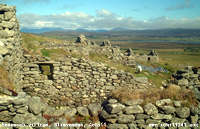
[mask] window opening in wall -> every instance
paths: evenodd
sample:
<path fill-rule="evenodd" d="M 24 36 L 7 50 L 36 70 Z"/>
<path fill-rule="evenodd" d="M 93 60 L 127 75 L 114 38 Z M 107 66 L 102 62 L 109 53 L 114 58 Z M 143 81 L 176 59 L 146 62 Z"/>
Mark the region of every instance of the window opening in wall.
<path fill-rule="evenodd" d="M 0 14 L 4 14 L 6 12 L 4 11 L 0 11 Z"/>
<path fill-rule="evenodd" d="M 150 61 L 150 57 L 148 57 L 148 61 Z"/>
<path fill-rule="evenodd" d="M 39 68 L 42 74 L 47 75 L 47 76 L 49 80 L 53 80 L 53 71 L 54 69 L 53 64 L 45 63 L 41 63 L 37 65 L 39 65 Z"/>

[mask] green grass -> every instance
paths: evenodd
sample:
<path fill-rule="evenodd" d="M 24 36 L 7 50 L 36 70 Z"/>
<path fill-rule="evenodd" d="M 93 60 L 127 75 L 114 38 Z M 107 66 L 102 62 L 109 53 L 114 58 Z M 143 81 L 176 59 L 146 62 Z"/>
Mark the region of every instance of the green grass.
<path fill-rule="evenodd" d="M 89 59 L 95 62 L 102 63 L 106 64 L 107 66 L 116 68 L 118 70 L 122 70 L 126 72 L 132 73 L 133 74 L 135 73 L 135 69 L 131 68 L 133 67 L 126 66 L 118 62 L 118 63 L 115 62 L 111 60 L 105 55 L 100 54 L 96 53 L 89 53 Z"/>
<path fill-rule="evenodd" d="M 47 75 L 51 75 L 50 66 L 48 65 L 41 65 L 42 72 L 43 74 L 49 76 Z"/>
<path fill-rule="evenodd" d="M 160 87 L 162 85 L 162 81 L 166 80 L 166 79 L 170 78 L 171 74 L 172 73 L 163 73 L 159 72 L 155 73 L 151 73 L 147 71 L 144 71 L 140 73 L 136 73 L 136 70 L 134 68 L 112 61 L 106 57 L 107 56 L 100 54 L 102 55 L 95 53 L 90 53 L 89 56 L 90 60 L 101 63 L 107 64 L 107 66 L 116 68 L 118 70 L 124 70 L 122 71 L 128 72 L 132 74 L 134 75 L 132 76 L 139 77 L 147 77 L 149 80 L 151 82 L 158 87 Z M 162 65 L 158 64 L 146 64 L 142 63 L 145 65 L 153 66 L 154 67 L 158 67 Z M 172 68 L 169 66 L 165 66 L 164 68 L 170 67 L 167 69 L 172 71 Z"/>
<path fill-rule="evenodd" d="M 52 59 L 56 59 L 56 58 L 65 56 L 67 54 L 64 49 L 41 49 L 42 56 L 49 57 Z"/>
<path fill-rule="evenodd" d="M 41 50 L 42 55 L 46 57 L 50 57 L 50 50 L 44 49 Z"/>
<path fill-rule="evenodd" d="M 39 44 L 41 43 L 53 43 L 51 42 L 55 43 L 60 44 L 58 43 L 63 43 L 63 41 L 62 40 L 54 39 L 50 38 L 37 35 L 29 34 L 25 33 L 21 33 L 22 35 L 22 47 L 24 48 L 25 52 L 26 52 L 33 55 L 41 54 L 40 51 L 41 47 L 42 49 L 42 45 Z"/>
<path fill-rule="evenodd" d="M 200 52 L 186 52 L 182 50 L 183 51 L 177 51 L 173 50 L 165 51 L 160 50 L 159 53 L 160 59 L 161 57 L 161 62 L 159 63 L 164 64 L 168 64 L 168 66 L 173 66 L 174 69 L 179 69 L 189 65 L 192 66 L 200 66 Z"/>

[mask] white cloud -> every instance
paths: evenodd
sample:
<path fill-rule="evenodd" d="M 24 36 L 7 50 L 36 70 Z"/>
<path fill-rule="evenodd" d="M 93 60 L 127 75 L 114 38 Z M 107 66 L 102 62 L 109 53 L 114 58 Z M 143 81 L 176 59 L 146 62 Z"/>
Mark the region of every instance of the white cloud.
<path fill-rule="evenodd" d="M 152 19 L 138 20 L 136 20 L 132 17 L 123 17 L 111 12 L 104 9 L 100 10 L 98 10 L 95 15 L 90 15 L 83 12 L 70 12 L 68 11 L 64 13 L 60 14 L 45 15 L 27 14 L 23 14 L 19 16 L 21 27 L 32 28 L 53 27 L 57 28 L 74 29 L 80 28 L 95 29 L 108 29 L 117 28 L 140 29 L 151 29 L 172 28 L 199 28 L 200 30 L 200 18 L 172 18 L 163 16 Z"/>
<path fill-rule="evenodd" d="M 99 10 L 98 9 L 97 14 L 100 16 L 109 16 L 113 14 L 109 11 L 104 9 L 103 9 Z"/>
<path fill-rule="evenodd" d="M 35 27 L 38 28 L 49 27 L 53 27 L 53 24 L 55 24 L 51 21 L 36 21 L 34 24 Z"/>

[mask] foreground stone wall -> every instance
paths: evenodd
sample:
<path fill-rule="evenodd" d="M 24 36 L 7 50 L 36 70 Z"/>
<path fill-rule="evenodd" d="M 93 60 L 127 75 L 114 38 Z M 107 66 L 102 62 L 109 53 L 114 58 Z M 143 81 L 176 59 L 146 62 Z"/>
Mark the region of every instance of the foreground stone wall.
<path fill-rule="evenodd" d="M 183 105 L 181 101 L 174 101 L 169 99 L 159 100 L 154 104 L 150 103 L 146 104 L 142 104 L 144 100 L 130 100 L 122 102 L 115 99 L 110 99 L 103 102 L 102 105 L 95 103 L 87 105 L 89 106 L 69 107 L 63 107 L 57 108 L 49 106 L 40 99 L 40 97 L 32 97 L 21 91 L 16 97 L 0 96 L 0 129 L 41 129 L 45 127 L 52 129 L 71 129 L 69 125 L 73 126 L 74 129 L 84 128 L 85 129 L 98 129 L 99 127 L 103 128 L 112 129 L 159 129 L 171 128 L 186 129 L 192 128 L 197 129 L 199 125 L 198 124 L 200 121 L 200 105 L 196 106 L 186 107 Z"/>
<path fill-rule="evenodd" d="M 172 82 L 178 85 L 182 88 L 184 88 L 191 89 L 195 94 L 197 99 L 200 101 L 200 87 L 199 89 L 200 85 L 200 68 L 196 67 L 188 66 L 183 69 L 179 70 L 174 74 L 173 73 L 173 78 Z"/>
<path fill-rule="evenodd" d="M 102 102 L 110 94 L 112 90 L 120 87 L 141 88 L 146 88 L 149 84 L 148 80 L 133 77 L 133 75 L 129 73 L 123 71 L 119 71 L 114 68 L 111 68 L 102 64 L 89 61 L 90 60 L 71 58 L 73 57 L 67 57 L 59 61 L 51 61 L 47 58 L 37 57 L 33 57 L 29 55 L 25 55 L 25 62 L 23 66 L 23 71 L 24 75 L 23 80 L 24 84 L 23 85 L 23 90 L 28 93 L 32 95 L 36 95 L 41 97 L 45 99 L 49 104 L 53 104 L 75 106 L 86 105 L 90 103 L 98 102 Z M 49 67 L 49 75 L 45 75 L 41 68 L 41 67 L 45 66 Z"/>
<path fill-rule="evenodd" d="M 92 125 L 88 123 L 99 124 L 100 124 L 100 122 L 98 118 L 98 116 L 101 111 L 101 106 L 97 104 L 93 104 L 89 105 L 86 107 L 77 107 L 75 108 L 65 107 L 58 109 L 49 106 L 40 99 L 40 97 L 32 97 L 25 94 L 27 93 L 21 92 L 16 97 L 0 96 L 0 128 L 3 129 L 43 129 L 44 127 L 52 129 L 69 129 L 67 125 L 66 127 L 64 124 L 70 124 L 74 127 L 79 128 L 79 127 L 91 129 Z M 85 122 L 77 120 L 77 118 L 85 120 L 83 121 Z M 95 122 L 90 120 L 93 120 L 90 118 L 96 118 Z M 62 127 L 61 124 L 63 124 L 64 125 Z M 98 126 L 97 128 L 94 129 L 98 129 Z"/>
<path fill-rule="evenodd" d="M 21 36 L 19 30 L 19 26 L 18 22 L 16 18 L 16 8 L 14 7 L 1 4 L 0 5 L 0 64 L 5 63 L 3 64 L 6 68 L 6 69 L 9 73 L 11 81 L 15 84 L 16 84 L 16 88 L 20 89 L 21 79 L 21 62 L 22 58 L 21 41 Z"/>
<path fill-rule="evenodd" d="M 107 123 L 107 128 L 110 129 L 149 129 L 153 128 L 155 129 L 176 128 L 181 128 L 179 129 L 188 128 L 195 128 L 195 129 L 199 128 L 198 122 L 199 123 L 200 121 L 200 110 L 199 106 L 190 108 L 186 107 L 179 101 L 173 101 L 169 99 L 159 100 L 155 104 L 149 103 L 142 106 L 142 100 L 127 101 L 123 103 L 120 102 L 114 99 L 110 99 L 104 106 L 104 108 L 101 114 L 101 116 Z"/>

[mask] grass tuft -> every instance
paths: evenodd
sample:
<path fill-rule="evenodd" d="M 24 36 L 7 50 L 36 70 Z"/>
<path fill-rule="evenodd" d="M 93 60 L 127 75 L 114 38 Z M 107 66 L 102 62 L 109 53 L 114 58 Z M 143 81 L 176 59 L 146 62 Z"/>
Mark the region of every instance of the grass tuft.
<path fill-rule="evenodd" d="M 192 105 L 196 106 L 198 103 L 198 102 L 194 94 L 191 90 L 183 89 L 180 88 L 176 86 L 172 85 L 165 89 L 155 88 L 148 89 L 144 90 L 131 90 L 125 87 L 114 90 L 111 94 L 112 97 L 119 100 L 119 101 L 123 102 L 129 100 L 143 99 L 144 101 L 144 103 L 142 104 L 152 103 L 156 104 L 155 103 L 157 100 L 166 99 L 176 100 L 181 101 L 187 106 L 192 106 Z"/>

